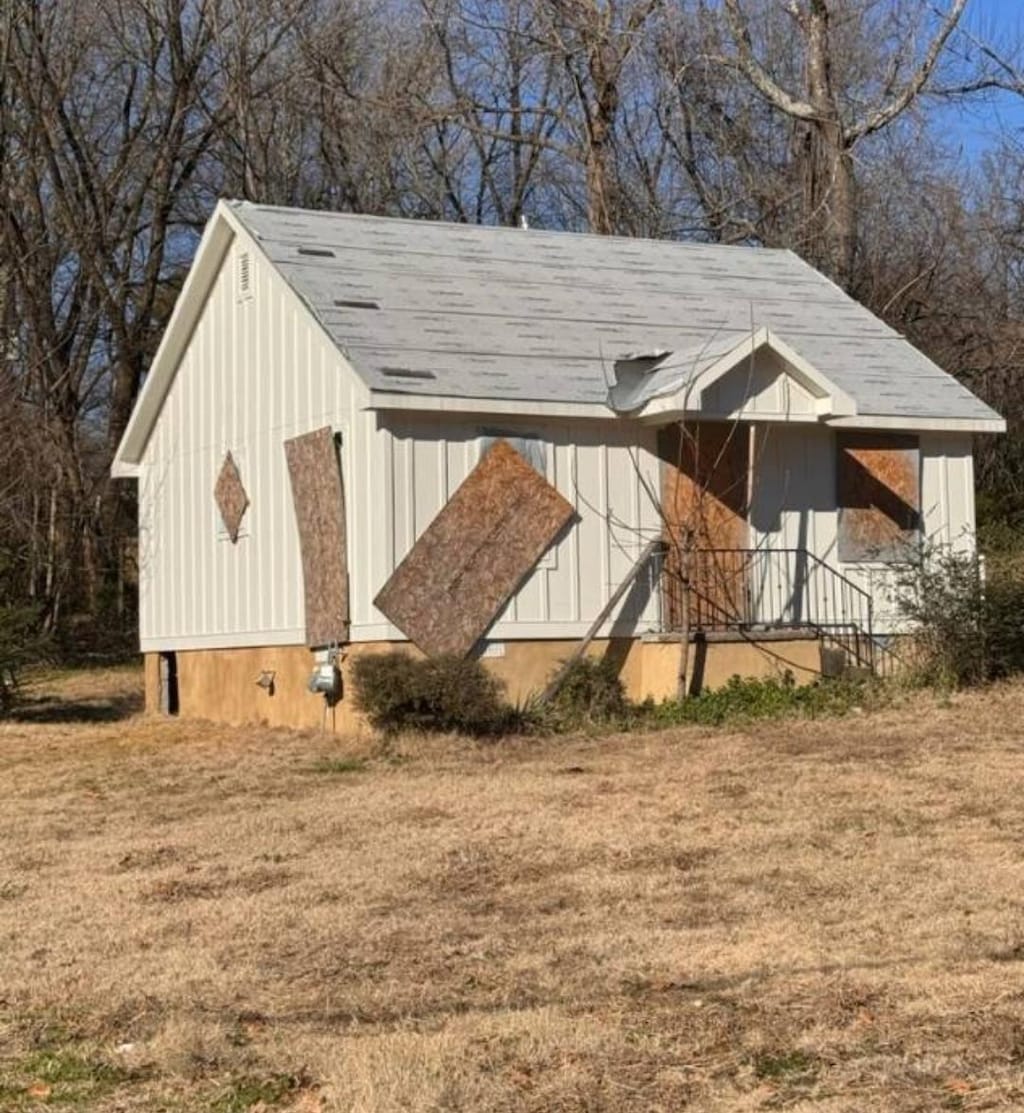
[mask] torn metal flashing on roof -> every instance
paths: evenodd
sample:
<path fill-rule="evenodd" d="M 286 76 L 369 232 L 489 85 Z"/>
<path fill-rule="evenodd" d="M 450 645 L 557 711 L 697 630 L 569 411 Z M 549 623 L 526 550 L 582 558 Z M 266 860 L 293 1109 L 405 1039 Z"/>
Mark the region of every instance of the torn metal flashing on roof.
<path fill-rule="evenodd" d="M 614 363 L 616 381 L 608 391 L 608 407 L 620 413 L 631 413 L 639 410 L 652 399 L 672 394 L 695 383 L 700 374 L 728 352 L 733 345 L 731 338 L 726 344 L 720 337 L 717 343 L 706 343 L 686 348 L 677 352 L 667 353 L 665 358 L 655 361 L 626 357 Z"/>
<path fill-rule="evenodd" d="M 711 387 L 725 376 L 752 360 L 762 350 L 771 351 L 782 360 L 788 374 L 815 399 L 816 410 L 818 417 L 851 416 L 857 413 L 856 405 L 849 395 L 823 375 L 791 345 L 766 327 L 755 327 L 738 343 L 730 337 L 715 336 L 700 346 L 673 354 L 671 358 L 647 366 L 637 361 L 616 363 L 617 381 L 609 391 L 608 406 L 620 413 L 642 414 L 656 402 L 661 403 L 652 409 L 662 416 L 667 413 L 694 414 L 705 412 Z"/>

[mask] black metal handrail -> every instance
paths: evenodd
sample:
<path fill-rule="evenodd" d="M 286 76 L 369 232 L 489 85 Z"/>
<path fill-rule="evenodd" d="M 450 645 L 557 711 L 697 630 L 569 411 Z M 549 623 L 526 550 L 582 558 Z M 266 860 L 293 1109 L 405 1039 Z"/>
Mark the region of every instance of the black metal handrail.
<path fill-rule="evenodd" d="M 669 576 L 667 587 L 670 625 L 677 625 L 684 589 L 688 595 L 690 630 L 706 632 L 802 629 L 816 632 L 844 650 L 859 666 L 877 670 L 880 644 L 874 634 L 874 600 L 869 592 L 816 555 L 802 548 L 728 548 L 720 549 L 696 549 L 686 554 L 673 554 L 664 567 Z"/>

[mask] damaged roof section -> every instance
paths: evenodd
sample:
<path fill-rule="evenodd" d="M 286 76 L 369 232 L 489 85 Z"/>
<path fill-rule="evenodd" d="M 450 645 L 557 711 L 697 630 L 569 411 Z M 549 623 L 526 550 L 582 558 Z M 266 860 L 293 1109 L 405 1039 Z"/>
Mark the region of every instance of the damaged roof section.
<path fill-rule="evenodd" d="M 633 408 L 635 383 L 616 394 L 615 367 L 639 353 L 671 352 L 665 363 L 679 364 L 724 355 L 760 327 L 785 338 L 811 366 L 853 402 L 859 415 L 997 423 L 999 416 L 884 323 L 789 251 L 447 224 L 299 210 L 230 202 L 229 208 L 316 317 L 373 393 L 424 398 L 587 404 L 612 415 Z"/>
<path fill-rule="evenodd" d="M 639 413 L 655 401 L 667 400 L 650 411 L 661 415 L 716 414 L 715 386 L 736 369 L 754 370 L 753 358 L 763 351 L 769 351 L 780 360 L 788 375 L 812 397 L 816 415 L 820 417 L 849 416 L 857 413 L 856 405 L 849 395 L 824 376 L 792 346 L 766 328 L 757 328 L 737 342 L 734 337 L 716 337 L 709 343 L 681 352 L 660 354 L 657 359 L 642 356 L 617 362 L 615 366 L 616 381 L 609 391 L 609 406 L 620 413 Z"/>

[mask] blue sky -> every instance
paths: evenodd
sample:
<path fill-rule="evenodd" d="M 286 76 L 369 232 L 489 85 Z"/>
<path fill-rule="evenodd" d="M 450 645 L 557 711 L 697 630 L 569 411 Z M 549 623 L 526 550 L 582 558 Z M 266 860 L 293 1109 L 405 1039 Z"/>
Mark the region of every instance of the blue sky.
<path fill-rule="evenodd" d="M 962 109 L 950 111 L 950 125 L 969 157 L 976 158 L 995 143 L 1002 132 L 1008 129 L 1016 132 L 1024 143 L 1024 96 L 1007 93 L 994 93 Z M 1024 69 L 1024 4 L 1019 0 L 970 0 L 963 21 L 967 33 L 977 40 L 993 44 L 1001 54 L 1016 59 Z"/>

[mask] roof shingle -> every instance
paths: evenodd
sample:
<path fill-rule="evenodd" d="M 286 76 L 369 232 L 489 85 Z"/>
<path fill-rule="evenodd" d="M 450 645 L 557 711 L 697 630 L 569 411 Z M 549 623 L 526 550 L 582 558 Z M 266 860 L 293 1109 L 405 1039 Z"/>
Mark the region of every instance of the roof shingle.
<path fill-rule="evenodd" d="M 605 404 L 614 375 L 613 362 L 633 352 L 663 349 L 679 352 L 736 342 L 763 326 L 779 334 L 813 366 L 855 400 L 859 414 L 901 418 L 945 418 L 989 421 L 998 415 L 878 318 L 789 251 L 521 230 L 306 211 L 232 202 L 231 208 L 373 391 L 507 401 Z"/>

